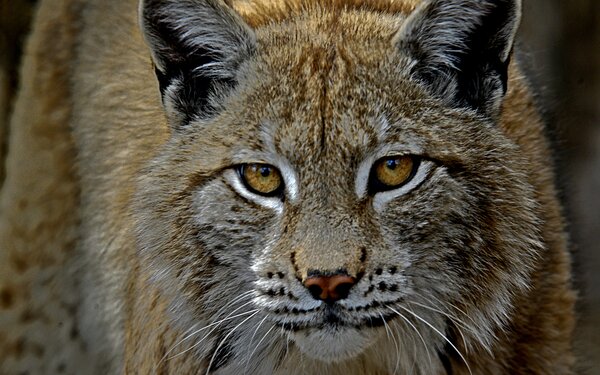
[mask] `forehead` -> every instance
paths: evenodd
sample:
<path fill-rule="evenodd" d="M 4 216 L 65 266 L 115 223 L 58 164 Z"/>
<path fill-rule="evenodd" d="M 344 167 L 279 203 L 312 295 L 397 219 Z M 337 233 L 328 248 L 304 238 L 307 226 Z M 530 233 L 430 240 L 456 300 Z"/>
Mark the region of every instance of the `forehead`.
<path fill-rule="evenodd" d="M 403 19 L 402 15 L 379 14 L 357 11 L 337 11 L 315 10 L 302 17 L 257 31 L 259 43 L 258 77 L 269 77 L 270 83 L 262 85 L 263 91 L 257 97 L 266 108 L 266 121 L 267 133 L 278 150 L 290 158 L 316 162 L 319 156 L 353 158 L 373 147 L 381 140 L 389 123 L 386 114 L 388 107 L 398 100 L 397 95 L 410 97 L 410 91 L 400 87 L 403 67 L 406 63 L 391 43 Z"/>

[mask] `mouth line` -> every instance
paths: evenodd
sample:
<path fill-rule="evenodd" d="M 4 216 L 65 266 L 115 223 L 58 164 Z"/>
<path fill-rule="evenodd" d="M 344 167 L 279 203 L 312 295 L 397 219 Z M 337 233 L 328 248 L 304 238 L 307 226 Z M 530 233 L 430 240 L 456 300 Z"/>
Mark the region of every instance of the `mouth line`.
<path fill-rule="evenodd" d="M 365 305 L 353 306 L 349 307 L 345 307 L 335 304 L 336 305 L 327 304 L 316 307 L 310 309 L 292 308 L 285 306 L 277 308 L 272 310 L 267 311 L 276 315 L 288 314 L 299 315 L 318 312 L 322 311 L 324 309 L 333 309 L 338 311 L 353 312 L 360 312 L 367 313 L 371 310 L 381 307 L 384 307 L 402 302 L 405 298 L 400 298 L 395 300 L 382 302 L 374 301 Z"/>
<path fill-rule="evenodd" d="M 357 322 L 350 322 L 344 321 L 338 314 L 332 313 L 327 313 L 323 321 L 317 323 L 305 322 L 295 322 L 291 321 L 281 322 L 274 322 L 275 325 L 289 332 L 297 332 L 309 329 L 328 329 L 351 328 L 359 329 L 368 328 L 378 328 L 383 326 L 398 316 L 393 313 L 379 313 L 378 315 L 363 317 Z"/>

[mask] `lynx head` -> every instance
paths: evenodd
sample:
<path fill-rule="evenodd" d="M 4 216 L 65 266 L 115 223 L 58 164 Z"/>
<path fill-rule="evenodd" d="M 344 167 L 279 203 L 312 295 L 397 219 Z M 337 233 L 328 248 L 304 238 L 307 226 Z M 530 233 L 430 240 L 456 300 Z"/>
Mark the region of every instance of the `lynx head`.
<path fill-rule="evenodd" d="M 219 0 L 144 0 L 141 5 L 141 24 L 155 63 L 163 103 L 172 132 L 171 138 L 142 174 L 135 207 L 141 262 L 172 302 L 173 319 L 186 327 L 216 324 L 197 338 L 199 355 L 209 359 L 213 368 L 243 362 L 251 345 L 255 358 L 295 350 L 322 363 L 346 361 L 363 356 L 394 333 L 404 351 L 439 351 L 449 344 L 454 348 L 489 345 L 511 311 L 512 300 L 527 288 L 529 273 L 539 250 L 537 211 L 518 147 L 501 131 L 502 102 L 507 91 L 509 60 L 520 15 L 520 0 L 473 1 L 431 0 L 414 7 L 403 3 L 347 1 L 307 1 L 301 7 L 284 1 L 268 6 L 233 5 Z M 453 335 L 460 331 L 465 340 L 454 341 Z"/>

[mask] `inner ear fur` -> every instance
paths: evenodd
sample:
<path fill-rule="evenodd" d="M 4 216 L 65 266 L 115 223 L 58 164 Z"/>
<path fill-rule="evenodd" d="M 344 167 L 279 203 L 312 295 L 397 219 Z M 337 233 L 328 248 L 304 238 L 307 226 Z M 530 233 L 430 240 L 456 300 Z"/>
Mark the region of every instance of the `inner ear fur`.
<path fill-rule="evenodd" d="M 473 109 L 481 114 L 492 118 L 497 116 L 504 96 L 507 90 L 508 68 L 515 37 L 521 16 L 521 0 L 429 0 L 421 4 L 408 18 L 399 31 L 394 41 L 395 45 L 415 60 L 411 72 L 413 76 L 425 85 L 432 94 L 447 102 L 450 106 Z"/>
<path fill-rule="evenodd" d="M 221 0 L 141 0 L 140 5 L 140 23 L 143 35 L 150 48 L 155 66 L 163 103 L 171 126 L 177 128 L 184 126 L 195 119 L 213 116 L 219 109 L 219 102 L 236 83 L 236 74 L 240 64 L 254 53 L 256 46 L 255 33 L 226 2 Z"/>

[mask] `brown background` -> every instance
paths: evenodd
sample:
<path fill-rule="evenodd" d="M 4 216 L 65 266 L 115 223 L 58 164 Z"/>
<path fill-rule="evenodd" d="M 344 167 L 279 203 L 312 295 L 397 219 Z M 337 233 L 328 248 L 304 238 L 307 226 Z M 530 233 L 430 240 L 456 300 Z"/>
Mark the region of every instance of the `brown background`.
<path fill-rule="evenodd" d="M 557 178 L 569 223 L 573 246 L 575 283 L 580 293 L 578 308 L 579 320 L 576 342 L 576 349 L 579 356 L 579 372 L 583 374 L 600 374 L 600 0 L 525 0 L 524 16 L 521 32 L 521 58 L 527 66 L 545 112 L 549 127 L 549 133 L 556 150 Z M 0 189 L 4 176 L 2 159 L 6 152 L 6 140 L 9 135 L 7 121 L 15 91 L 18 86 L 17 67 L 23 41 L 27 32 L 35 0 L 0 0 Z"/>

